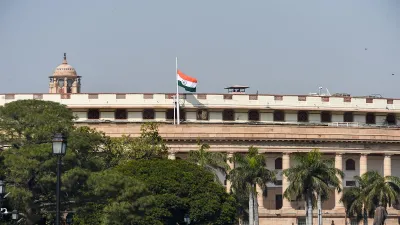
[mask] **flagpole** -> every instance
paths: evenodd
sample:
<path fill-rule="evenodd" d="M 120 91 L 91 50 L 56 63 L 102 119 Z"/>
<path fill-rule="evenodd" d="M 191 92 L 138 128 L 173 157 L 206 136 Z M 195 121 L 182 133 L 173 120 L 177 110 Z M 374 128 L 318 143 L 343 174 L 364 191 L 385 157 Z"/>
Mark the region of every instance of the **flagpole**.
<path fill-rule="evenodd" d="M 176 71 L 175 69 L 176 77 L 176 102 L 177 106 L 176 104 L 177 114 L 177 125 L 181 124 L 180 123 L 180 113 L 179 106 L 180 108 L 179 100 L 180 100 L 179 96 L 178 79 L 178 57 L 176 57 Z"/>
<path fill-rule="evenodd" d="M 176 123 L 176 100 L 175 102 L 176 96 L 173 96 L 173 101 L 174 109 L 173 114 L 174 112 L 173 121 L 174 126 Z"/>

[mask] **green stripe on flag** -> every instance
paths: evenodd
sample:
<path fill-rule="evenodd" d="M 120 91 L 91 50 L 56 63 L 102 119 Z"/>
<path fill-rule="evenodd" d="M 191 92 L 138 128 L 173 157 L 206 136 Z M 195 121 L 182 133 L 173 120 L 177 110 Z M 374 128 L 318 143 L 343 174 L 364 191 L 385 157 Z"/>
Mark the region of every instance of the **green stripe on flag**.
<path fill-rule="evenodd" d="M 183 87 L 186 91 L 191 92 L 196 92 L 196 87 L 194 88 L 189 87 L 184 85 L 183 84 L 181 81 L 178 81 L 178 86 Z"/>

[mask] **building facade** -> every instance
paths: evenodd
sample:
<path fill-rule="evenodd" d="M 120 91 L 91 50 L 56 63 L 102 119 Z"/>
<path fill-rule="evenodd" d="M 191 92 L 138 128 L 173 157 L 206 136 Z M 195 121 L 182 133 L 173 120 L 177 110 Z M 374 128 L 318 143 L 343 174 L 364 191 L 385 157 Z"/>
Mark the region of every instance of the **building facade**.
<path fill-rule="evenodd" d="M 181 94 L 179 97 L 181 125 L 174 125 L 174 94 L 166 93 L 80 93 L 80 78 L 72 67 L 67 64 L 65 55 L 64 61 L 51 76 L 49 94 L 0 94 L 0 105 L 23 99 L 37 99 L 58 102 L 70 108 L 76 116 L 76 126 L 86 125 L 104 132 L 109 136 L 116 137 L 123 135 L 139 136 L 141 123 L 149 121 L 160 123 L 159 132 L 168 143 L 170 159 L 186 158 L 189 151 L 197 149 L 197 140 L 210 144 L 210 150 L 225 152 L 229 155 L 238 152 L 246 152 L 249 146 L 256 146 L 265 155 L 269 169 L 278 171 L 278 183 L 269 185 L 267 197 L 258 196 L 260 219 L 260 225 L 273 224 L 277 225 L 303 224 L 305 217 L 304 202 L 289 202 L 281 195 L 289 183 L 282 174 L 282 170 L 294 165 L 291 155 L 297 152 L 307 152 L 318 147 L 325 157 L 335 158 L 335 167 L 344 171 L 343 185 L 344 189 L 355 185 L 354 176 L 362 174 L 369 170 L 375 170 L 384 176 L 391 175 L 400 176 L 400 99 L 388 99 L 374 96 L 362 97 L 353 97 L 346 95 L 331 96 L 318 94 L 306 95 L 280 95 L 246 94 L 244 86 L 231 87 L 227 94 Z M 330 199 L 323 203 L 323 212 L 324 224 L 345 225 L 344 207 L 339 201 L 341 194 L 333 190 Z M 399 211 L 394 207 L 388 209 L 389 214 L 388 225 L 398 224 Z M 227 190 L 230 186 L 229 181 L 225 181 Z"/>

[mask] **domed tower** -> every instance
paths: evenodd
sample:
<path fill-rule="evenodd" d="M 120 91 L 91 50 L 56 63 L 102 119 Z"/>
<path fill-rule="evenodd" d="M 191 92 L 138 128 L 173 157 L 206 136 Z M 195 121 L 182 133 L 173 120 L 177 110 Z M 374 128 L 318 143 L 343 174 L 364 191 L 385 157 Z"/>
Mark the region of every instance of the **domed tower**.
<path fill-rule="evenodd" d="M 49 93 L 80 93 L 81 89 L 81 76 L 78 76 L 75 69 L 70 65 L 67 62 L 66 53 L 64 53 L 64 58 L 62 64 L 59 65 L 54 71 L 52 76 L 50 76 Z"/>

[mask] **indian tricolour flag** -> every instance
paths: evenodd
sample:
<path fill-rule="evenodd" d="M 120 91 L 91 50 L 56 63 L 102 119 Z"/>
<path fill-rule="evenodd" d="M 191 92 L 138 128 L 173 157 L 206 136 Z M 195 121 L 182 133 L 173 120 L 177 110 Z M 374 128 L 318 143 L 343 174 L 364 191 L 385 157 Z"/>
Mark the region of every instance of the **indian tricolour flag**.
<path fill-rule="evenodd" d="M 177 70 L 177 78 L 178 84 L 179 86 L 184 88 L 187 91 L 192 92 L 196 92 L 197 80 L 196 78 L 191 77 L 187 75 L 186 75 L 179 70 Z"/>

